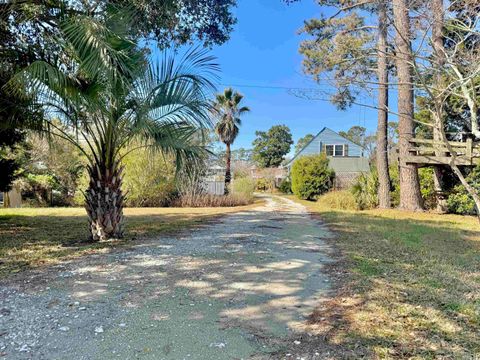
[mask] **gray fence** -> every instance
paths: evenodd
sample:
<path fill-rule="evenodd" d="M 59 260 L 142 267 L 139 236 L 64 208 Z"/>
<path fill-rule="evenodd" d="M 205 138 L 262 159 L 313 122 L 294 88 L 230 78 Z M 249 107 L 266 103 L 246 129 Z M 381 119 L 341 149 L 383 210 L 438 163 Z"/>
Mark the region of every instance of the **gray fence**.
<path fill-rule="evenodd" d="M 224 181 L 209 180 L 205 180 L 205 189 L 208 194 L 215 195 L 223 195 L 224 193 L 225 186 Z"/>

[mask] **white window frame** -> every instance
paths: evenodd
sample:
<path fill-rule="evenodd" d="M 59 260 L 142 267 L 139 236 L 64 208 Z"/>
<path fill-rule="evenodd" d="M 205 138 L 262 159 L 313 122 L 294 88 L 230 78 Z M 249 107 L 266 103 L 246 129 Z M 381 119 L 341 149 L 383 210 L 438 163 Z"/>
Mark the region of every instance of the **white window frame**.
<path fill-rule="evenodd" d="M 338 157 L 345 157 L 345 144 L 326 144 L 325 147 L 325 152 L 327 156 Z M 340 155 L 336 155 L 336 147 L 338 146 L 342 146 L 342 154 Z M 333 148 L 333 155 L 328 155 L 327 148 L 327 147 L 332 146 Z"/>

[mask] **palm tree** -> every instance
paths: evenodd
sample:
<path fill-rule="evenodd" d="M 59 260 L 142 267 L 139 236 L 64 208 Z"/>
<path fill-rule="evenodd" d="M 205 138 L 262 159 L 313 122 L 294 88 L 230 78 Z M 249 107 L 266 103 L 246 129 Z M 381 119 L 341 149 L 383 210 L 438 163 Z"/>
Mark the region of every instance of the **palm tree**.
<path fill-rule="evenodd" d="M 240 116 L 250 111 L 250 110 L 247 106 L 240 107 L 240 104 L 244 96 L 230 88 L 225 89 L 223 94 L 217 94 L 214 107 L 219 119 L 215 126 L 215 131 L 219 138 L 226 146 L 226 162 L 225 185 L 225 194 L 228 194 L 228 187 L 231 181 L 231 146 L 238 135 L 241 122 Z"/>
<path fill-rule="evenodd" d="M 160 63 L 153 65 L 147 60 L 135 41 L 127 38 L 128 16 L 118 13 L 111 13 L 111 18 L 101 21 L 80 15 L 65 21 L 60 26 L 60 43 L 68 57 L 67 66 L 57 66 L 38 60 L 15 77 L 15 88 L 22 88 L 35 93 L 37 105 L 46 113 L 43 130 L 48 134 L 62 137 L 80 149 L 89 161 L 88 168 L 90 182 L 85 194 L 85 205 L 89 220 L 91 237 L 94 241 L 122 237 L 124 230 L 123 209 L 126 195 L 122 192 L 122 158 L 134 144 L 176 155 L 178 166 L 201 155 L 204 149 L 192 141 L 199 129 L 210 125 L 211 102 L 207 99 L 214 89 L 211 80 L 218 68 L 204 51 L 191 50 L 178 62 L 171 56 L 165 55 Z M 59 128 L 56 118 L 65 126 Z"/>

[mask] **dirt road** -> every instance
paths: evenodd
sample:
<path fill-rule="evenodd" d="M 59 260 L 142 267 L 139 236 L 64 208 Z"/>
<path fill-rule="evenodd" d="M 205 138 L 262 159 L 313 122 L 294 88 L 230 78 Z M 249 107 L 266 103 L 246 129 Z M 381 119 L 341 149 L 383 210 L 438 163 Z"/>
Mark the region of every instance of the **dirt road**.
<path fill-rule="evenodd" d="M 211 224 L 176 237 L 162 238 L 139 242 L 129 249 L 120 249 L 109 254 L 93 255 L 62 265 L 22 274 L 3 282 L 0 287 L 0 353 L 7 359 L 229 359 L 268 358 L 272 351 L 288 351 L 290 347 L 301 346 L 295 338 L 305 330 L 305 320 L 316 304 L 329 292 L 329 282 L 322 269 L 329 260 L 329 248 L 323 240 L 331 235 L 317 220 L 311 219 L 303 206 L 282 198 L 267 196 L 265 204 L 249 211 L 227 215 Z"/>

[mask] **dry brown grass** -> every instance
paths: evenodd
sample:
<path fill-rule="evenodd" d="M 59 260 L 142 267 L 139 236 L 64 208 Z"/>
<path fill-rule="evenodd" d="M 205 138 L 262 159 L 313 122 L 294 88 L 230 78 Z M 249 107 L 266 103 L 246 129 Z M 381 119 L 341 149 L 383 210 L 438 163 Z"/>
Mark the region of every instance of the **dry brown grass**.
<path fill-rule="evenodd" d="M 334 358 L 431 359 L 480 359 L 480 227 L 476 218 L 451 215 L 440 215 L 428 213 L 415 213 L 393 210 L 349 211 L 333 210 L 319 204 L 301 201 L 315 214 L 321 217 L 336 234 L 332 243 L 339 251 L 339 261 L 330 269 L 338 288 L 336 296 L 326 303 L 321 305 L 310 318 L 311 332 L 317 332 L 335 354 Z"/>
<path fill-rule="evenodd" d="M 357 210 L 357 205 L 354 196 L 350 190 L 342 190 L 340 191 L 330 191 L 323 195 L 318 199 L 318 203 L 327 208 L 334 210 Z"/>
<path fill-rule="evenodd" d="M 253 203 L 254 199 L 253 196 L 246 196 L 238 194 L 231 194 L 223 196 L 213 195 L 207 195 L 191 196 L 183 196 L 176 200 L 174 203 L 175 206 L 182 207 L 202 208 L 209 207 L 226 207 L 245 206 Z"/>
<path fill-rule="evenodd" d="M 84 208 L 38 208 L 0 209 L 0 278 L 22 270 L 49 264 L 53 264 L 87 254 L 105 252 L 114 247 L 127 245 L 137 238 L 173 233 L 202 224 L 218 216 L 229 213 L 248 209 L 252 206 L 225 208 L 125 208 L 126 222 L 126 237 L 121 240 L 98 243 L 88 243 L 87 220 Z"/>

